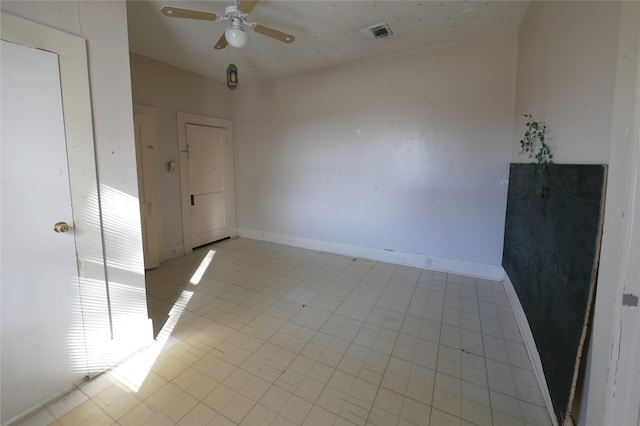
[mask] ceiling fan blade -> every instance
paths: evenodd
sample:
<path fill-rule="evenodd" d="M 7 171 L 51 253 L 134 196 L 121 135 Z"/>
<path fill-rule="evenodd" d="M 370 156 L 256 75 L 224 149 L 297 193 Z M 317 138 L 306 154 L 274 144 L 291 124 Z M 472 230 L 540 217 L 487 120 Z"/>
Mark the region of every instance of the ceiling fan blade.
<path fill-rule="evenodd" d="M 224 49 L 227 45 L 228 43 L 226 38 L 224 32 L 223 33 L 217 42 L 214 47 L 214 49 Z"/>
<path fill-rule="evenodd" d="M 216 14 L 211 12 L 207 12 L 188 9 L 179 8 L 168 6 L 163 6 L 161 9 L 162 14 L 169 17 L 173 17 L 193 19 L 213 21 L 217 20 L 220 17 Z"/>
<path fill-rule="evenodd" d="M 240 0 L 237 7 L 238 10 L 246 14 L 249 14 L 255 7 L 259 1 L 260 0 Z"/>
<path fill-rule="evenodd" d="M 293 35 L 287 34 L 269 27 L 260 24 L 256 24 L 254 28 L 253 26 L 254 31 L 286 43 L 291 43 L 295 41 L 295 37 Z"/>

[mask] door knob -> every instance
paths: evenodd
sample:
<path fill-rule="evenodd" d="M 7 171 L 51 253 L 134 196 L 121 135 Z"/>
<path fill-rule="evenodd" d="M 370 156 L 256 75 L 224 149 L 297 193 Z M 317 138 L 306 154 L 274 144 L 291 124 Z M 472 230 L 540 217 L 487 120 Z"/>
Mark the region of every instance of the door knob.
<path fill-rule="evenodd" d="M 59 222 L 54 225 L 54 231 L 60 233 L 65 233 L 69 231 L 70 230 L 70 226 L 67 223 L 63 222 Z"/>

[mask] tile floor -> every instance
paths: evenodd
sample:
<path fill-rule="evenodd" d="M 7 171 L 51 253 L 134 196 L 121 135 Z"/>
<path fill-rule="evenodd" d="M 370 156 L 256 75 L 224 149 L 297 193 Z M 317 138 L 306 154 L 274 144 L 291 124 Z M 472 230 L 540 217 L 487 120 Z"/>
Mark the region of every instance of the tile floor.
<path fill-rule="evenodd" d="M 156 425 L 382 425 L 551 425 L 550 420 L 511 309 L 501 283 L 242 239 L 221 241 L 168 262 L 147 274 L 148 306 L 159 342 L 95 379 L 82 384 L 61 401 L 47 405 L 19 425 Z"/>

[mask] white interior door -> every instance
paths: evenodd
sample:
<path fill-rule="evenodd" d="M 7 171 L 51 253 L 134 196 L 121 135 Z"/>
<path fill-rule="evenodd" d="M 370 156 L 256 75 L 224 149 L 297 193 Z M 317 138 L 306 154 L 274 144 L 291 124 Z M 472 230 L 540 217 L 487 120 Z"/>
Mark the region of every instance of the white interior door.
<path fill-rule="evenodd" d="M 56 54 L 3 41 L 1 51 L 2 112 L 1 149 L 1 277 L 1 348 L 2 406 L 3 416 L 20 413 L 42 400 L 69 386 L 74 381 L 87 374 L 85 338 L 82 320 L 75 240 L 71 204 L 58 58 Z M 68 232 L 54 233 L 55 222 L 65 222 L 71 227 Z"/>
<path fill-rule="evenodd" d="M 141 212 L 144 259 L 145 269 L 155 268 L 159 266 L 160 260 L 160 239 L 159 235 L 160 229 L 159 222 L 157 180 L 157 156 L 156 139 L 154 135 L 155 123 L 155 113 L 154 108 L 134 105 L 134 118 L 136 149 L 139 189 L 140 208 Z"/>
<path fill-rule="evenodd" d="M 187 166 L 188 170 L 188 188 L 190 199 L 191 248 L 232 236 L 227 215 L 227 200 L 228 196 L 225 179 L 225 152 L 227 148 L 226 130 L 224 128 L 186 124 L 186 136 L 188 148 Z"/>

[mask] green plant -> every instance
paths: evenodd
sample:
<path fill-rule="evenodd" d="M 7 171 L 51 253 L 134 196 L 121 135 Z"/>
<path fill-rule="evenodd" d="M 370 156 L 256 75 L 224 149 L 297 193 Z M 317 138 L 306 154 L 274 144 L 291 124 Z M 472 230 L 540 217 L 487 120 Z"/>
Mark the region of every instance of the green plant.
<path fill-rule="evenodd" d="M 536 193 L 540 196 L 544 196 L 548 189 L 548 183 L 546 177 L 546 172 L 549 165 L 553 163 L 553 155 L 550 147 L 545 141 L 546 125 L 540 123 L 534 120 L 532 114 L 525 114 L 524 117 L 528 119 L 525 132 L 524 137 L 520 142 L 522 153 L 528 154 L 530 158 L 535 157 L 535 162 L 538 166 L 537 170 L 538 180 L 536 187 Z"/>

